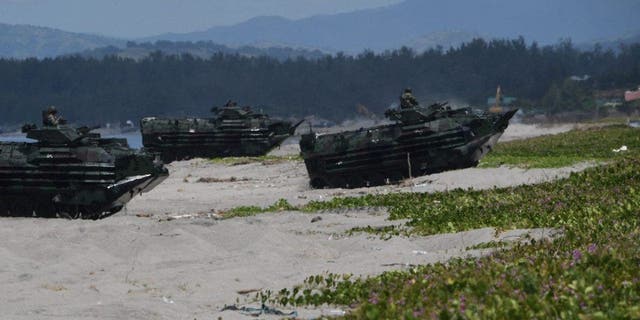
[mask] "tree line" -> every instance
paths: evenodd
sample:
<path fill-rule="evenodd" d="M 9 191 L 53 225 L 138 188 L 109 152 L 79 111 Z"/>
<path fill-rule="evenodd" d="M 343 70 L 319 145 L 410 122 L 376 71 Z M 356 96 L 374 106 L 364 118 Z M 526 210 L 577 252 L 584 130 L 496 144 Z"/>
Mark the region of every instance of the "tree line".
<path fill-rule="evenodd" d="M 206 58 L 198 58 L 188 54 L 172 55 L 156 52 L 138 60 L 109 56 L 99 59 L 76 56 L 41 59 L 0 59 L 0 97 L 1 123 L 10 124 L 39 120 L 41 109 L 55 104 L 70 121 L 92 124 L 138 119 L 144 116 L 206 116 L 210 108 L 231 99 L 281 117 L 304 117 L 310 115 L 336 120 L 355 117 L 357 106 L 365 106 L 368 110 L 380 114 L 395 102 L 404 87 L 411 87 L 418 99 L 425 103 L 444 100 L 483 106 L 487 97 L 494 95 L 499 84 L 505 95 L 518 97 L 527 106 L 544 110 L 543 99 L 550 89 L 557 90 L 572 75 L 589 75 L 591 89 L 634 88 L 640 83 L 640 44 L 625 46 L 615 53 L 598 47 L 590 51 L 579 51 L 567 40 L 552 46 L 540 46 L 535 43 L 527 44 L 523 38 L 509 40 L 491 40 L 476 39 L 459 47 L 446 50 L 438 48 L 419 53 L 406 48 L 380 53 L 367 51 L 355 56 L 340 54 L 314 59 L 299 58 L 282 61 L 264 56 L 256 57 L 218 53 Z M 552 112 L 565 111 L 554 104 Z"/>

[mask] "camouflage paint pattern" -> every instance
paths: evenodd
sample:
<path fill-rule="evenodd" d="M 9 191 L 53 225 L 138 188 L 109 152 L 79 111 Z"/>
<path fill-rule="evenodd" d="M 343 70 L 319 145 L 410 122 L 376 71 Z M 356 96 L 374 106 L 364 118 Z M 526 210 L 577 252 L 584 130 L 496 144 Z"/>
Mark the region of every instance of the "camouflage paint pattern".
<path fill-rule="evenodd" d="M 61 125 L 38 128 L 34 126 L 26 127 L 27 137 L 37 141 L 22 143 L 10 142 L 0 143 L 0 216 L 28 216 L 97 219 L 111 215 L 119 211 L 134 195 L 151 190 L 168 176 L 168 171 L 154 155 L 130 149 L 125 139 L 105 139 L 85 128 L 79 129 Z"/>
<path fill-rule="evenodd" d="M 433 104 L 429 108 L 419 107 L 387 111 L 386 116 L 397 123 L 351 131 L 322 135 L 314 133 L 304 134 L 300 140 L 301 154 L 304 159 L 312 188 L 334 187 L 351 188 L 380 185 L 397 182 L 409 177 L 414 177 L 443 171 L 476 166 L 479 160 L 491 150 L 508 125 L 509 120 L 517 110 L 501 113 L 490 113 L 469 108 L 452 110 L 444 104 Z"/>
<path fill-rule="evenodd" d="M 217 116 L 213 118 L 188 118 L 178 119 L 147 117 L 142 119 L 140 123 L 143 144 L 147 150 L 160 153 L 163 160 L 167 162 L 197 157 L 257 156 L 263 155 L 280 144 L 294 133 L 295 129 L 300 123 L 293 125 L 287 121 L 274 120 L 261 113 L 255 113 L 239 107 L 224 107 L 217 112 Z"/>

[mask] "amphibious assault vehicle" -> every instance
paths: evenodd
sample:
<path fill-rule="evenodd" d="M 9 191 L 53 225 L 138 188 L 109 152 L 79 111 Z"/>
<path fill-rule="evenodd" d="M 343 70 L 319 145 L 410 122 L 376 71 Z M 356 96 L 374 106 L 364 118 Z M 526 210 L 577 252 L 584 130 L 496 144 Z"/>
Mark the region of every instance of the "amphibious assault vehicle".
<path fill-rule="evenodd" d="M 248 107 L 227 106 L 211 110 L 216 115 L 212 118 L 191 118 L 175 119 L 148 117 L 142 119 L 140 123 L 143 144 L 146 150 L 160 153 L 163 160 L 167 162 L 197 157 L 257 156 L 265 154 L 291 136 L 302 121 L 294 125 L 287 121 L 273 120 L 264 114 L 251 111 Z"/>
<path fill-rule="evenodd" d="M 355 188 L 366 186 L 373 186 L 397 182 L 404 179 L 443 171 L 476 166 L 481 158 L 491 150 L 508 125 L 509 120 L 517 110 L 498 113 L 493 113 L 467 108 L 453 110 L 444 103 L 437 103 L 425 108 L 418 106 L 408 108 L 387 110 L 385 116 L 396 123 L 351 131 L 329 134 L 310 133 L 302 135 L 300 142 L 301 154 L 304 159 L 312 188 L 332 187 Z"/>
<path fill-rule="evenodd" d="M 27 133 L 27 137 L 37 142 L 0 142 L 0 216 L 27 216 L 96 219 L 104 218 L 117 212 L 135 195 L 151 190 L 168 176 L 168 171 L 154 155 L 131 149 L 125 139 L 106 139 L 84 127 L 78 129 L 65 125 L 45 126 L 38 128 L 33 125 L 25 125 L 22 131 Z"/>

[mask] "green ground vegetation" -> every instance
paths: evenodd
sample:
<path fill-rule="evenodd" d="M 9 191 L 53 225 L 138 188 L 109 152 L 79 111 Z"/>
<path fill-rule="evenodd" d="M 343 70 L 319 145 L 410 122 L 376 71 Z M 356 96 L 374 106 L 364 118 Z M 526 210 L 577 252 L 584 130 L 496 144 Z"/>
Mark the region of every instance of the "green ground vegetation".
<path fill-rule="evenodd" d="M 218 164 L 231 165 L 231 166 L 248 164 L 253 163 L 261 163 L 265 165 L 275 164 L 280 163 L 286 161 L 301 161 L 302 159 L 300 155 L 273 156 L 271 155 L 262 155 L 264 156 L 248 157 L 234 157 L 212 158 L 210 161 L 213 163 Z"/>
<path fill-rule="evenodd" d="M 336 199 L 328 202 L 314 202 L 304 207 L 304 211 L 373 205 L 389 206 L 392 218 L 408 218 L 415 233 L 426 235 L 485 227 L 504 229 L 542 227 L 559 227 L 564 234 L 556 239 L 515 245 L 478 259 L 455 259 L 449 262 L 416 267 L 409 271 L 387 272 L 375 277 L 357 278 L 346 275 L 318 275 L 310 277 L 302 285 L 276 293 L 262 292 L 259 296 L 262 300 L 287 306 L 321 305 L 326 304 L 351 307 L 347 318 L 391 319 L 438 318 L 500 319 L 509 318 L 568 318 L 577 319 L 640 318 L 640 218 L 640 159 L 625 157 L 554 182 L 535 185 L 479 191 L 456 190 L 431 194 L 395 194 Z"/>
<path fill-rule="evenodd" d="M 520 228 L 552 227 L 562 230 L 562 236 L 549 240 L 510 244 L 490 243 L 467 249 L 495 250 L 490 255 L 477 259 L 455 259 L 447 262 L 415 267 L 408 271 L 386 272 L 377 276 L 362 278 L 345 275 L 328 274 L 311 276 L 301 285 L 276 292 L 262 291 L 256 297 L 264 302 L 293 307 L 300 306 L 336 305 L 351 309 L 346 318 L 391 319 L 444 318 L 494 319 L 513 318 L 565 318 L 578 319 L 640 318 L 640 184 L 639 131 L 622 126 L 609 126 L 501 144 L 492 156 L 496 163 L 542 167 L 565 165 L 588 160 L 605 163 L 560 180 L 534 185 L 485 190 L 455 190 L 430 194 L 402 193 L 341 198 L 294 207 L 282 199 L 268 208 L 248 207 L 232 209 L 228 216 L 236 216 L 294 209 L 306 212 L 367 207 L 388 207 L 391 219 L 410 219 L 404 230 L 363 228 L 352 232 L 376 233 L 385 238 L 396 236 L 427 235 L 491 227 L 501 230 Z M 626 144 L 630 151 L 616 154 L 611 150 Z"/>
<path fill-rule="evenodd" d="M 285 211 L 298 210 L 298 207 L 291 205 L 286 199 L 281 199 L 276 202 L 270 206 L 265 208 L 257 206 L 242 206 L 233 208 L 223 212 L 222 215 L 224 218 L 228 218 L 243 217 L 255 215 L 260 213 Z"/>
<path fill-rule="evenodd" d="M 497 144 L 493 151 L 481 160 L 480 167 L 494 167 L 502 165 L 530 168 L 544 168 L 570 166 L 579 162 L 588 161 L 604 162 L 614 160 L 628 155 L 636 156 L 640 155 L 640 130 L 623 125 L 612 125 L 603 127 L 595 128 L 574 130 L 559 134 L 542 136 L 529 139 L 506 142 Z M 616 153 L 611 150 L 619 148 L 624 145 L 628 147 L 628 151 Z"/>

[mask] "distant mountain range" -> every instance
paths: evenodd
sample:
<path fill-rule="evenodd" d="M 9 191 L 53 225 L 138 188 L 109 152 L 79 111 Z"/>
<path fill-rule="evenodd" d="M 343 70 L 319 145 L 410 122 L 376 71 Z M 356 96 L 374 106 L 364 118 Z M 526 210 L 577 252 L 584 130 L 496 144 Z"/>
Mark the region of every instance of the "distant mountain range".
<path fill-rule="evenodd" d="M 316 16 L 297 20 L 268 16 L 257 17 L 235 25 L 215 27 L 202 31 L 179 34 L 166 34 L 135 40 L 137 44 L 127 46 L 124 40 L 33 26 L 0 24 L 0 56 L 21 58 L 33 56 L 42 58 L 74 53 L 99 57 L 110 54 L 135 58 L 157 49 L 171 53 L 188 52 L 197 56 L 207 56 L 214 52 L 237 53 L 243 55 L 270 55 L 280 59 L 301 55 L 307 57 L 336 52 L 359 53 L 366 49 L 381 51 L 407 46 L 420 51 L 438 46 L 445 48 L 467 42 L 476 37 L 493 38 L 515 38 L 522 35 L 527 41 L 536 41 L 542 44 L 553 44 L 560 40 L 569 38 L 581 48 L 590 48 L 597 38 L 604 48 L 616 48 L 620 43 L 640 42 L 640 26 L 636 16 L 640 9 L 640 0 L 447 0 L 407 0 L 395 5 L 346 13 Z M 178 44 L 163 43 L 152 45 L 144 43 L 169 40 Z"/>
<path fill-rule="evenodd" d="M 27 58 L 31 57 L 44 58 L 68 55 L 78 55 L 88 57 L 101 58 L 108 55 L 137 59 L 142 58 L 155 51 L 161 51 L 167 54 L 177 54 L 188 53 L 197 57 L 206 58 L 216 53 L 235 54 L 246 56 L 269 56 L 281 60 L 289 58 L 301 57 L 316 59 L 331 53 L 318 50 L 265 44 L 261 46 L 246 46 L 232 47 L 214 43 L 210 41 L 183 42 L 165 41 L 155 41 L 154 43 L 129 41 L 95 35 L 68 32 L 56 29 L 27 25 L 12 25 L 0 23 L 0 57 L 11 58 Z"/>
<path fill-rule="evenodd" d="M 215 27 L 203 31 L 180 34 L 165 34 L 144 39 L 149 40 L 193 41 L 208 40 L 223 44 L 236 45 L 268 42 L 317 48 L 333 51 L 360 52 L 364 49 L 381 50 L 390 49 L 413 43 L 422 38 L 448 30 L 458 30 L 464 33 L 484 36 L 488 38 L 515 38 L 522 35 L 527 41 L 537 41 L 543 44 L 555 43 L 561 39 L 571 38 L 574 43 L 586 42 L 592 39 L 607 39 L 634 31 L 640 34 L 637 15 L 640 10 L 640 0 L 490 0 L 480 1 L 458 0 L 407 0 L 400 3 L 380 8 L 330 15 L 323 15 L 297 20 L 290 20 L 279 17 L 257 17 L 236 25 Z"/>
<path fill-rule="evenodd" d="M 107 37 L 77 33 L 67 32 L 55 29 L 28 25 L 12 25 L 0 23 L 0 57 L 24 58 L 31 57 L 43 58 L 47 57 L 51 57 L 107 46 L 123 46 L 126 41 Z"/>

